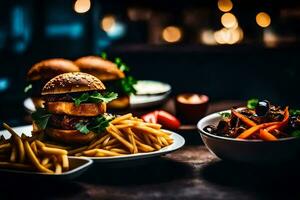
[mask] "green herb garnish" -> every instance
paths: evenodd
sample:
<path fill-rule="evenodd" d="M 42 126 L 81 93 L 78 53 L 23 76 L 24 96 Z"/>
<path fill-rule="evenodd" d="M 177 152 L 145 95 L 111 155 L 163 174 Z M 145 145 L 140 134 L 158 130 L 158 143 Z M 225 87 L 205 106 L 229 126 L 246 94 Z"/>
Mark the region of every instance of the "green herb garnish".
<path fill-rule="evenodd" d="M 300 115 L 300 110 L 296 109 L 290 109 L 289 111 L 290 115 L 295 116 L 296 116 Z"/>
<path fill-rule="evenodd" d="M 251 99 L 247 101 L 247 108 L 251 109 L 255 109 L 258 104 L 259 100 L 257 99 Z"/>
<path fill-rule="evenodd" d="M 137 81 L 134 77 L 130 76 L 128 76 L 122 79 L 118 82 L 119 86 L 124 93 L 129 95 L 132 94 L 136 94 L 136 91 L 134 87 L 132 86 L 134 85 L 138 82 Z M 115 59 L 115 63 L 120 70 L 124 72 L 128 72 L 130 71 L 130 67 L 123 62 L 121 58 L 117 57 Z M 107 55 L 104 51 L 103 53 L 102 51 L 101 56 L 103 59 L 107 59 Z"/>
<path fill-rule="evenodd" d="M 122 61 L 118 56 L 116 59 L 115 57 L 115 63 L 120 70 L 124 72 L 126 72 L 130 71 L 130 68 L 123 62 Z"/>
<path fill-rule="evenodd" d="M 230 118 L 231 117 L 231 113 L 227 112 L 222 112 L 224 113 L 219 113 L 223 119 L 226 118 Z"/>
<path fill-rule="evenodd" d="M 52 114 L 47 111 L 46 109 L 42 108 L 38 108 L 31 116 L 33 121 L 35 122 L 39 129 L 44 130 L 47 126 L 49 119 L 50 118 Z"/>
<path fill-rule="evenodd" d="M 118 94 L 113 92 L 110 92 L 102 94 L 98 92 L 95 92 L 91 94 L 87 93 L 84 93 L 80 96 L 75 98 L 71 98 L 73 99 L 76 106 L 78 106 L 82 103 L 85 102 L 94 103 L 98 103 L 102 102 L 107 103 L 117 98 L 118 96 Z"/>
<path fill-rule="evenodd" d="M 84 134 L 87 134 L 92 131 L 93 132 L 99 134 L 104 132 L 106 128 L 107 127 L 109 126 L 109 122 L 113 119 L 113 117 L 107 116 L 100 116 L 88 122 L 80 122 L 75 125 L 76 130 L 77 130 Z"/>
<path fill-rule="evenodd" d="M 136 88 L 135 90 L 134 86 L 137 82 L 137 80 L 131 76 L 128 76 L 120 80 L 119 85 L 120 83 L 120 87 L 125 94 L 136 94 Z"/>
<path fill-rule="evenodd" d="M 32 84 L 28 84 L 24 89 L 24 93 L 26 93 L 32 89 Z"/>
<path fill-rule="evenodd" d="M 291 135 L 291 136 L 296 137 L 300 137 L 300 130 L 296 130 L 292 132 Z"/>
<path fill-rule="evenodd" d="M 87 123 L 81 122 L 77 123 L 75 126 L 76 130 L 77 130 L 84 134 L 88 134 L 90 131 L 87 127 Z"/>
<path fill-rule="evenodd" d="M 107 53 L 106 52 L 102 52 L 101 55 L 102 58 L 106 60 L 107 58 Z"/>

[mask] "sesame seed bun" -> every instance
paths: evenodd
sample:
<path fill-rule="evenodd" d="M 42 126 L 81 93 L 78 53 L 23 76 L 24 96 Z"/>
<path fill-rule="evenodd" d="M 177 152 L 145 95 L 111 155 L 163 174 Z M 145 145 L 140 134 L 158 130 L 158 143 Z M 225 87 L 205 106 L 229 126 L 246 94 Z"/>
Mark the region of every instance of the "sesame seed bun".
<path fill-rule="evenodd" d="M 55 59 L 50 59 L 44 60 L 33 65 L 31 69 L 28 71 L 27 76 L 28 80 L 32 81 L 43 80 L 49 80 L 54 77 L 60 74 L 70 72 L 77 72 L 81 70 L 71 61 L 66 59 L 60 58 L 53 58 Z"/>
<path fill-rule="evenodd" d="M 73 62 L 80 68 L 80 71 L 91 74 L 98 78 L 102 81 L 114 80 L 121 79 L 125 77 L 125 74 L 118 68 L 116 64 L 110 61 L 97 56 L 85 56 L 87 57 L 82 57 Z"/>
<path fill-rule="evenodd" d="M 83 92 L 104 90 L 106 89 L 104 85 L 100 80 L 93 76 L 89 74 L 80 72 L 73 72 L 69 73 L 65 73 L 57 76 L 53 78 L 43 87 L 42 91 L 42 95 L 55 94 L 62 94 L 78 92 Z"/>

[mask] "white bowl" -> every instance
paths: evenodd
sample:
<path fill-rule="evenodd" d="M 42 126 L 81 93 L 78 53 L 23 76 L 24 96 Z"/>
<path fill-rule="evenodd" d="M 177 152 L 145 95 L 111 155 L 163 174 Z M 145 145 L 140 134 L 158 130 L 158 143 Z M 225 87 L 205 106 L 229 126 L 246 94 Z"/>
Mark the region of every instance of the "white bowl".
<path fill-rule="evenodd" d="M 214 135 L 204 131 L 204 128 L 209 125 L 213 125 L 216 126 L 221 119 L 220 112 L 211 114 L 203 118 L 198 122 L 197 127 L 204 143 L 209 150 L 221 159 L 226 160 L 248 163 L 257 164 L 281 164 L 279 163 L 294 161 L 300 158 L 300 139 L 292 137 L 288 138 L 279 139 L 276 141 L 248 140 L 231 138 L 219 136 Z M 230 109 L 222 112 L 229 112 L 230 114 Z"/>

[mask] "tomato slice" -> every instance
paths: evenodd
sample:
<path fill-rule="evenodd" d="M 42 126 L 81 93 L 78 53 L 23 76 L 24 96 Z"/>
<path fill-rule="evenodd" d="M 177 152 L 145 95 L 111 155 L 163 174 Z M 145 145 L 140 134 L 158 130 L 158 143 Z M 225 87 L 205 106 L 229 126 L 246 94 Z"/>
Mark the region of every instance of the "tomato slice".
<path fill-rule="evenodd" d="M 140 117 L 146 122 L 151 123 L 157 123 L 157 119 L 158 111 L 154 111 L 149 113 L 148 113 Z"/>
<path fill-rule="evenodd" d="M 158 123 L 159 123 L 164 127 L 169 129 L 173 129 L 174 130 L 179 128 L 181 124 L 179 120 L 176 117 L 169 113 L 165 111 L 161 110 L 160 111 L 156 111 L 158 112 L 157 117 L 157 119 Z"/>

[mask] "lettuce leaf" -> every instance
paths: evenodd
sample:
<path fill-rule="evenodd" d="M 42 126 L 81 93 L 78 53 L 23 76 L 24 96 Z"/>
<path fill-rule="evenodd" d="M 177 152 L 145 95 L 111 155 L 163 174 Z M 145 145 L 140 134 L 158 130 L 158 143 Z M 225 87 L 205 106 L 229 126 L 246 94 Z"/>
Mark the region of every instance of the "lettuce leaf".
<path fill-rule="evenodd" d="M 47 126 L 49 120 L 52 114 L 47 111 L 46 109 L 42 108 L 38 108 L 31 116 L 33 121 L 35 122 L 39 129 L 44 130 Z"/>
<path fill-rule="evenodd" d="M 109 122 L 115 117 L 104 115 L 100 116 L 99 116 L 88 122 L 80 122 L 75 125 L 76 129 L 77 130 L 81 132 L 83 134 L 87 134 L 91 131 L 97 134 L 100 134 L 104 132 L 109 125 Z"/>
<path fill-rule="evenodd" d="M 87 93 L 83 93 L 81 96 L 73 98 L 73 100 L 76 106 L 78 106 L 82 103 L 98 103 L 102 102 L 107 103 L 117 98 L 118 96 L 118 94 L 113 92 L 109 92 L 102 94 L 98 92 L 95 92 L 91 94 Z"/>

